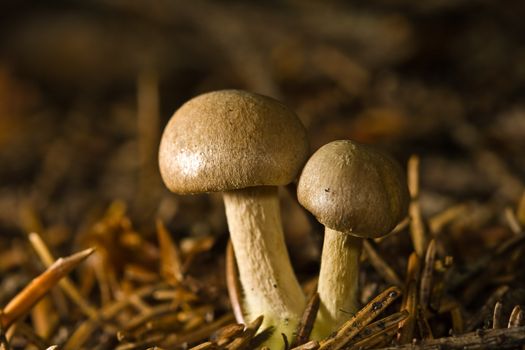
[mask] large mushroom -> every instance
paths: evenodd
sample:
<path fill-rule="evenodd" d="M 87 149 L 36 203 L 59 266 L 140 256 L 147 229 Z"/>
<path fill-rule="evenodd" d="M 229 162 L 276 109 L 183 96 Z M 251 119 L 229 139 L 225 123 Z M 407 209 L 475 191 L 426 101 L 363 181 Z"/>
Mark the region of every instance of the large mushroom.
<path fill-rule="evenodd" d="M 402 170 L 394 160 L 373 148 L 347 140 L 338 140 L 325 145 L 315 152 L 306 164 L 299 179 L 297 193 L 299 202 L 317 218 L 325 227 L 325 232 L 318 286 L 321 305 L 313 332 L 313 338 L 320 339 L 326 337 L 354 314 L 359 309 L 358 296 L 358 278 L 359 262 L 363 238 L 377 238 L 390 232 L 399 221 L 405 217 L 408 204 L 408 190 Z"/>
<path fill-rule="evenodd" d="M 277 186 L 288 184 L 296 178 L 308 156 L 308 144 L 304 127 L 292 111 L 276 100 L 257 94 L 236 90 L 224 90 L 203 94 L 190 100 L 177 110 L 165 128 L 160 145 L 159 161 L 162 178 L 169 189 L 177 194 L 192 194 L 206 192 L 222 192 L 226 211 L 227 220 L 239 270 L 239 276 L 244 293 L 245 319 L 250 322 L 260 315 L 264 316 L 264 326 L 273 326 L 275 330 L 272 337 L 267 343 L 272 349 L 283 343 L 281 333 L 291 337 L 305 305 L 304 295 L 293 271 L 285 244 L 281 220 Z"/>

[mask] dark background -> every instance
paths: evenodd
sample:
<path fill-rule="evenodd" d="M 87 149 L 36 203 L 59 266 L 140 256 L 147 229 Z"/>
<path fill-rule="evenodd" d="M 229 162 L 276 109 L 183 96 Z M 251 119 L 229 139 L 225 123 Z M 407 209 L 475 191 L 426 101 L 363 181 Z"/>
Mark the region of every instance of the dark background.
<path fill-rule="evenodd" d="M 90 1 L 2 1 L 0 18 L 0 248 L 7 249 L 31 230 L 43 231 L 49 241 L 56 238 L 65 252 L 79 242 L 72 238 L 94 222 L 113 200 L 123 200 L 135 225 L 146 237 L 154 231 L 154 219 L 160 217 L 180 238 L 187 235 L 227 237 L 221 200 L 217 195 L 180 197 L 168 193 L 158 175 L 156 156 L 160 132 L 174 110 L 185 101 L 202 92 L 226 88 L 240 88 L 276 97 L 294 109 L 308 129 L 312 152 L 331 140 L 347 138 L 380 146 L 405 165 L 410 154 L 421 156 L 421 202 L 425 218 L 458 203 L 468 203 L 470 214 L 486 223 L 500 223 L 502 208 L 516 205 L 524 189 L 525 167 L 525 15 L 521 1 L 464 0 L 327 2 L 279 1 L 255 2 L 227 1 Z M 299 259 L 293 245 L 304 246 L 304 241 L 292 239 L 313 231 L 304 213 L 284 191 L 283 213 L 294 259 Z"/>

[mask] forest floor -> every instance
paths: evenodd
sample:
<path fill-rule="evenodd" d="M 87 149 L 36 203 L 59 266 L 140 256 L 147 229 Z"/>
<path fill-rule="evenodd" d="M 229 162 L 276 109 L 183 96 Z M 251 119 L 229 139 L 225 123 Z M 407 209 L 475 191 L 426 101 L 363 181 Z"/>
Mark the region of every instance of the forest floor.
<path fill-rule="evenodd" d="M 328 2 L 272 1 L 264 3 L 232 1 L 133 0 L 56 1 L 51 4 L 30 0 L 0 4 L 0 316 L 0 349 L 139 349 L 255 349 L 266 333 L 256 333 L 257 324 L 237 325 L 229 298 L 225 275 L 236 277 L 227 260 L 228 233 L 222 200 L 219 194 L 184 196 L 170 194 L 158 175 L 157 154 L 161 131 L 175 109 L 185 101 L 205 91 L 229 88 L 245 89 L 275 97 L 294 109 L 307 129 L 312 151 L 335 139 L 351 139 L 378 146 L 405 165 L 412 199 L 409 216 L 386 238 L 365 242 L 360 276 L 362 313 L 334 337 L 348 342 L 338 348 L 447 349 L 524 349 L 525 325 L 522 308 L 525 304 L 525 121 L 525 15 L 520 1 L 496 2 L 469 0 Z M 284 228 L 293 265 L 307 294 L 312 296 L 319 266 L 323 227 L 296 203 L 292 186 L 280 192 Z M 309 342 L 304 326 L 301 349 L 329 349 L 326 343 Z M 370 308 L 370 301 L 382 301 L 380 310 Z M 307 314 L 315 314 L 315 297 Z"/>

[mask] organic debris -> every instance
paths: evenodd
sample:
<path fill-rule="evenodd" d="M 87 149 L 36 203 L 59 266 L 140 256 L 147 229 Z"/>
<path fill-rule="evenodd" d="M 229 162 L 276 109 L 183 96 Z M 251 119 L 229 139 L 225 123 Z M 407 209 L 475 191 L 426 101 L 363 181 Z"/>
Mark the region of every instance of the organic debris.
<path fill-rule="evenodd" d="M 320 305 L 315 293 L 322 242 L 322 227 L 296 203 L 294 183 L 280 193 L 284 229 L 293 266 L 306 294 L 311 297 L 294 338 L 282 338 L 285 349 L 522 349 L 525 344 L 525 184 L 524 18 L 521 1 L 399 1 L 257 2 L 192 0 L 56 2 L 52 4 L 32 0 L 2 4 L 0 27 L 0 349 L 99 349 L 258 349 L 274 329 L 261 329 L 261 320 L 245 322 L 243 296 L 232 248 L 228 248 L 228 233 L 221 196 L 176 196 L 165 190 L 158 172 L 158 147 L 161 131 L 175 109 L 187 100 L 206 91 L 237 88 L 273 96 L 295 111 L 307 129 L 312 152 L 332 140 L 351 139 L 389 151 L 406 168 L 411 200 L 409 214 L 388 236 L 364 242 L 360 276 L 360 305 L 366 305 L 329 338 L 312 340 L 310 332 Z"/>

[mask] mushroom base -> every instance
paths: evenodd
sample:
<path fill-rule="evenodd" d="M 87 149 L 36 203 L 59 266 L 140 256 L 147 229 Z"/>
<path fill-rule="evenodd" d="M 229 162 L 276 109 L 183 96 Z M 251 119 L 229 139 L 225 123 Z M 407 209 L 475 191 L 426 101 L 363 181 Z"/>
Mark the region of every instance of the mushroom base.
<path fill-rule="evenodd" d="M 325 233 L 319 277 L 318 288 L 320 300 L 320 306 L 318 314 L 312 334 L 312 339 L 320 340 L 327 337 L 355 314 L 359 309 L 358 297 L 359 283 L 359 263 L 362 247 L 362 239 L 329 228 L 325 228 Z"/>
<path fill-rule="evenodd" d="M 227 192 L 223 194 L 228 224 L 239 272 L 240 280 L 244 293 L 245 318 L 248 323 L 263 314 L 264 320 L 261 329 L 272 326 L 275 330 L 271 338 L 266 344 L 272 349 L 278 349 L 283 347 L 282 332 L 291 340 L 296 326 L 305 307 L 305 297 L 292 269 L 285 243 L 281 220 L 279 202 L 276 187 L 262 187 L 262 186 Z"/>

